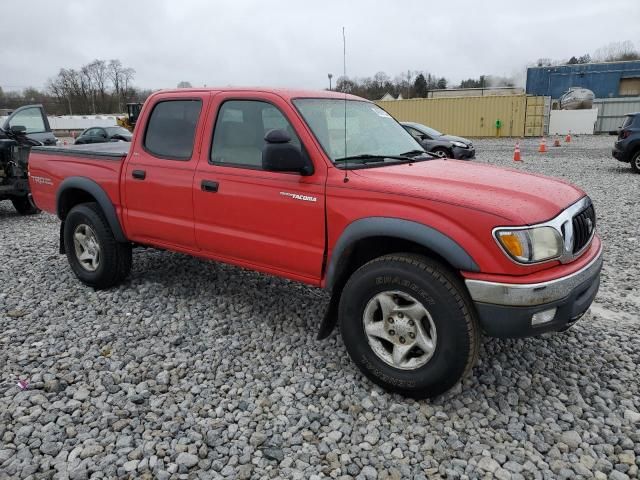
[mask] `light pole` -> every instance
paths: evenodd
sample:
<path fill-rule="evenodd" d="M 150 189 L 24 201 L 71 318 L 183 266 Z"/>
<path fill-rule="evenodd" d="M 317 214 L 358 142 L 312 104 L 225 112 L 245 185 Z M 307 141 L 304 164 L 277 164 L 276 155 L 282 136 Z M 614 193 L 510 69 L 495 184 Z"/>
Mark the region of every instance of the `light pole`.
<path fill-rule="evenodd" d="M 328 73 L 329 85 L 329 89 L 331 92 L 332 88 L 332 79 L 333 75 L 332 73 Z"/>

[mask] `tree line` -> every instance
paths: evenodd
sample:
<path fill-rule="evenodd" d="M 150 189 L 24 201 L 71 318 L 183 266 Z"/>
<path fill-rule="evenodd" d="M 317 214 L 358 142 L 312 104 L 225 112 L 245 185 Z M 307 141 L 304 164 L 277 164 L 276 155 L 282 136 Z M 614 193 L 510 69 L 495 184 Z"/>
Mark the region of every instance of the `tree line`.
<path fill-rule="evenodd" d="M 29 87 L 20 92 L 10 91 L 5 93 L 0 87 L 0 107 L 12 109 L 29 103 L 40 103 L 44 105 L 47 112 L 52 115 L 72 114 L 76 115 L 120 113 L 124 112 L 126 103 L 133 102 L 142 102 L 151 94 L 151 90 L 139 89 L 132 84 L 136 73 L 133 68 L 124 66 L 120 60 L 115 59 L 108 61 L 97 59 L 77 69 L 61 68 L 56 76 L 48 80 L 44 90 Z"/>
<path fill-rule="evenodd" d="M 378 72 L 373 77 L 355 78 L 351 78 L 342 76 L 338 78 L 335 87 L 336 91 L 352 94 L 373 100 L 378 100 L 388 93 L 397 98 L 400 94 L 404 98 L 425 97 L 429 90 L 447 89 L 448 83 L 447 79 L 443 77 L 438 77 L 427 72 L 415 71 L 416 72 L 409 71 L 405 74 L 397 75 L 392 79 L 389 75 L 384 72 Z"/>
<path fill-rule="evenodd" d="M 40 103 L 44 105 L 48 113 L 54 115 L 73 114 L 78 115 L 120 113 L 124 113 L 126 102 L 142 102 L 151 94 L 151 90 L 138 88 L 133 85 L 136 71 L 132 68 L 124 66 L 120 60 L 114 59 L 108 61 L 97 59 L 77 69 L 69 68 L 61 68 L 55 77 L 49 79 L 43 91 L 29 86 L 21 92 L 12 91 L 4 92 L 0 86 L 0 108 L 13 109 L 29 103 Z M 391 77 L 384 72 L 379 72 L 371 77 L 358 78 L 338 77 L 334 90 L 349 93 L 373 100 L 378 100 L 388 93 L 396 98 L 400 95 L 405 98 L 427 97 L 430 91 L 451 88 L 473 88 L 514 87 L 515 82 L 513 78 L 487 75 L 462 80 L 458 85 L 453 85 L 444 77 L 435 75 L 425 71 L 410 71 Z M 640 52 L 631 41 L 610 43 L 596 50 L 593 55 L 585 54 L 562 60 L 553 60 L 549 58 L 540 58 L 529 66 L 545 66 L 631 60 L 640 60 Z M 180 81 L 178 88 L 192 87 L 188 81 Z"/>
<path fill-rule="evenodd" d="M 627 61 L 640 60 L 640 52 L 632 41 L 627 40 L 619 42 L 613 42 L 597 49 L 592 55 L 588 53 L 577 56 L 573 56 L 568 59 L 560 60 L 556 60 L 546 57 L 540 58 L 535 62 L 535 66 L 541 67 L 552 66 L 582 64 L 586 64 L 596 62 L 606 62 Z"/>

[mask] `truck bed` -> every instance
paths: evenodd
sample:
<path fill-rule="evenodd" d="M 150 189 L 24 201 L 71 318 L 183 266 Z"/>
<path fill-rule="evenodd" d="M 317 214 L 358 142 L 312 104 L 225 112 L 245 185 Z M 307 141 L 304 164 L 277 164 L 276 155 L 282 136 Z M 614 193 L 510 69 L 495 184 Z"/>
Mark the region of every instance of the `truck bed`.
<path fill-rule="evenodd" d="M 52 153 L 58 155 L 74 156 L 86 158 L 120 160 L 125 158 L 129 151 L 130 142 L 120 142 L 109 142 L 93 144 L 74 145 L 49 147 L 43 146 L 37 146 L 32 148 L 33 151 L 44 153 Z"/>
<path fill-rule="evenodd" d="M 130 142 L 110 142 L 106 143 L 50 147 L 40 146 L 32 148 L 28 158 L 31 189 L 33 197 L 41 209 L 50 213 L 57 213 L 57 205 L 58 201 L 56 193 L 62 182 L 74 176 L 76 182 L 89 182 L 96 185 L 108 195 L 110 203 L 118 209 L 120 204 L 120 192 L 119 185 L 121 169 L 127 156 L 130 146 Z"/>

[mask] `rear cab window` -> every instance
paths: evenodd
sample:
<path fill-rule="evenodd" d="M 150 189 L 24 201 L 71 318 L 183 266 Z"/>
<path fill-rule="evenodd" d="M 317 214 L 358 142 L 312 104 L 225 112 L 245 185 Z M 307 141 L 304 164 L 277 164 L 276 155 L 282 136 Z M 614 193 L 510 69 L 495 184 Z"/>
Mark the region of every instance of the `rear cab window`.
<path fill-rule="evenodd" d="M 202 101 L 198 99 L 178 99 L 174 100 L 164 100 L 155 104 L 147 123 L 143 145 L 146 151 L 159 158 L 173 160 L 180 160 L 185 161 L 190 160 L 193 152 L 195 134 L 202 106 Z"/>

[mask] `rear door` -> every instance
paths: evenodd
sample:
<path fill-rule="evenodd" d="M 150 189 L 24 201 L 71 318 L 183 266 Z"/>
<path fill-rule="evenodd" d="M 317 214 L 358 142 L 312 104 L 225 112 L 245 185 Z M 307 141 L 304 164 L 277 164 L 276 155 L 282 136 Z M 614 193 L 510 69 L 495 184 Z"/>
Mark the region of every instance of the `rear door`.
<path fill-rule="evenodd" d="M 199 152 L 201 123 L 199 119 L 207 109 L 208 93 L 184 92 L 171 97 L 162 96 L 149 104 L 146 108 L 140 124 L 141 129 L 136 138 L 126 165 L 123 181 L 124 186 L 125 226 L 128 238 L 134 241 L 184 250 L 196 250 L 195 244 L 192 187 L 196 162 Z"/>
<path fill-rule="evenodd" d="M 300 123 L 293 108 L 277 95 L 265 93 L 244 93 L 240 99 L 234 92 L 219 93 L 213 100 L 203 150 L 194 181 L 194 198 L 196 238 L 199 247 L 213 257 L 310 283 L 319 283 L 325 244 L 325 213 L 324 190 L 327 167 L 311 144 L 310 135 Z M 262 151 L 265 133 L 274 128 L 288 130 L 294 144 L 307 146 L 304 150 L 314 164 L 314 175 L 304 176 L 297 173 L 270 172 L 262 169 Z"/>

